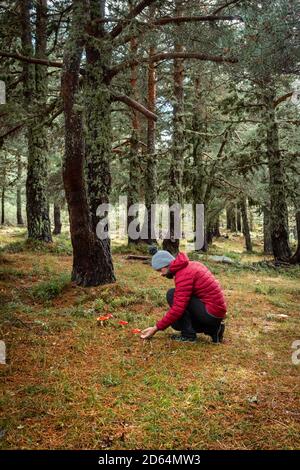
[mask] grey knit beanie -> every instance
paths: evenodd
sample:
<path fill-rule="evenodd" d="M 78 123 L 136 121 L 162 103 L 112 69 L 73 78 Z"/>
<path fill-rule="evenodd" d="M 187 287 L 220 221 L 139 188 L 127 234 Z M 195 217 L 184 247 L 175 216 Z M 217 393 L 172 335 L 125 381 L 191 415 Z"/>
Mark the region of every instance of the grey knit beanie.
<path fill-rule="evenodd" d="M 156 252 L 152 258 L 152 267 L 156 270 L 158 270 L 164 267 L 166 267 L 175 259 L 168 251 L 162 250 L 160 250 Z"/>

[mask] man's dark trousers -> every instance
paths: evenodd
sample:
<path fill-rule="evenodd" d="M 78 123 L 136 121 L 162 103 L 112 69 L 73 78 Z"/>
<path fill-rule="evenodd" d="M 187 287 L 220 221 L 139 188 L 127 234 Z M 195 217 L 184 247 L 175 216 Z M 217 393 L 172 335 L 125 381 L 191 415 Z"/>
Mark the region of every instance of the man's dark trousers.
<path fill-rule="evenodd" d="M 196 338 L 196 333 L 203 333 L 207 334 L 211 336 L 218 331 L 222 319 L 217 318 L 208 313 L 204 304 L 199 298 L 192 296 L 183 315 L 175 322 L 171 325 L 174 330 L 181 331 L 182 336 L 189 338 Z M 175 290 L 174 288 L 168 290 L 166 295 L 168 303 L 171 307 L 173 304 L 174 294 Z"/>

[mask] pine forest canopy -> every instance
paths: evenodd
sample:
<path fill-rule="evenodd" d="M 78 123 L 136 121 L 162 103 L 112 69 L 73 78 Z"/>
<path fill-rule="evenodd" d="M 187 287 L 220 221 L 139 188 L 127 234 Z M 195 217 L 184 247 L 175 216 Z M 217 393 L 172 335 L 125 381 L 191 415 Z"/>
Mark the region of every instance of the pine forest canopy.
<path fill-rule="evenodd" d="M 84 286 L 104 284 L 115 281 L 110 240 L 99 240 L 96 234 L 98 205 L 117 201 L 120 195 L 127 195 L 129 207 L 140 202 L 146 205 L 147 240 L 128 238 L 129 243 L 153 243 L 151 205 L 157 202 L 205 204 L 205 250 L 218 231 L 220 213 L 226 208 L 228 229 L 236 229 L 240 215 L 247 250 L 252 251 L 249 215 L 249 207 L 263 217 L 265 252 L 272 252 L 276 262 L 299 263 L 300 253 L 299 133 L 300 107 L 298 103 L 300 60 L 299 2 L 295 0 L 262 1 L 234 0 L 122 0 L 24 0 L 0 2 L 0 80 L 5 83 L 6 99 L 0 106 L 0 124 L 2 219 L 5 223 L 5 202 L 16 195 L 17 224 L 23 224 L 22 203 L 25 189 L 28 238 L 52 243 L 49 203 L 54 204 L 55 234 L 60 232 L 60 209 L 66 204 L 68 209 L 73 255 L 72 280 Z M 164 247 L 172 252 L 178 251 L 179 241 L 174 235 L 174 218 L 170 213 L 170 237 L 162 242 Z M 298 245 L 293 253 L 289 239 L 289 216 L 296 220 Z M 127 217 L 128 226 L 134 219 L 130 211 Z"/>

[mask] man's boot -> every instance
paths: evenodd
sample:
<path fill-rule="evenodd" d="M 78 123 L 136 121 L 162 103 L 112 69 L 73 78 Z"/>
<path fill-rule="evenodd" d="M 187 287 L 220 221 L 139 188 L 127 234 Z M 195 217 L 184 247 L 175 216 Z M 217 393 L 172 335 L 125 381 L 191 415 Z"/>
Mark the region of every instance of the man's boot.
<path fill-rule="evenodd" d="M 211 337 L 213 343 L 219 343 L 223 342 L 223 338 L 225 329 L 225 325 L 224 323 L 220 323 L 220 324 L 215 330 L 208 333 Z"/>

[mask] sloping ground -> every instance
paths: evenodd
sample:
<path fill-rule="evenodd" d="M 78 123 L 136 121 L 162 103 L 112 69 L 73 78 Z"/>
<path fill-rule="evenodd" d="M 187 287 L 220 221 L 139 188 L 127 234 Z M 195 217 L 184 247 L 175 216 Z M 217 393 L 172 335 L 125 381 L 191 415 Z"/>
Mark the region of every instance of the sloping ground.
<path fill-rule="evenodd" d="M 300 339 L 299 316 L 300 290 L 296 267 L 287 272 L 267 270 L 255 271 L 214 264 L 209 264 L 224 288 L 229 305 L 225 344 L 215 346 L 202 334 L 196 344 L 174 343 L 169 338 L 171 330 L 156 335 L 152 341 L 143 342 L 131 329 L 151 326 L 166 310 L 165 292 L 174 282 L 162 278 L 140 261 L 126 261 L 126 255 L 114 254 L 118 282 L 112 285 L 87 289 L 75 287 L 68 281 L 72 257 L 53 251 L 9 250 L 4 253 L 0 271 L 1 337 L 7 343 L 9 365 L 1 366 L 0 431 L 0 446 L 5 449 L 142 449 L 296 449 L 300 447 L 299 366 L 292 364 L 292 342 Z M 104 313 L 113 313 L 114 317 L 101 327 L 95 318 Z M 118 320 L 128 320 L 128 326 L 119 326 Z"/>

